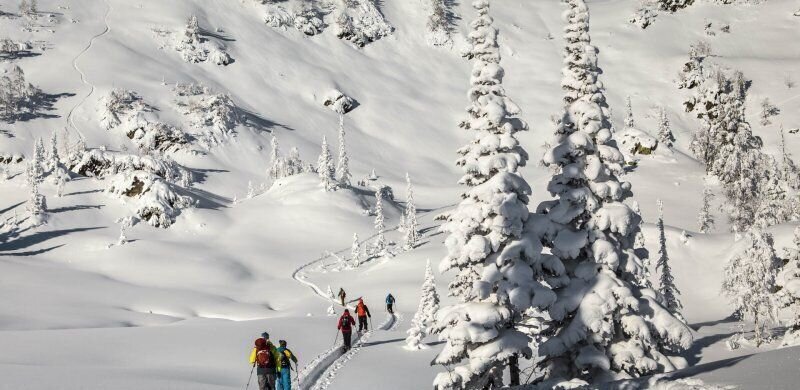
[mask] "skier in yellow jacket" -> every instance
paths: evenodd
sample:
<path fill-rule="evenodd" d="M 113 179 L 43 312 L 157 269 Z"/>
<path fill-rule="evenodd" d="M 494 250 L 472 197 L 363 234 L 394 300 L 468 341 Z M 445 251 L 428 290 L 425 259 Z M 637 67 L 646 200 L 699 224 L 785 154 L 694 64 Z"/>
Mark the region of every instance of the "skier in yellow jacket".
<path fill-rule="evenodd" d="M 263 332 L 261 338 L 256 339 L 254 347 L 250 355 L 250 364 L 257 368 L 257 373 L 259 386 L 259 390 L 272 390 L 276 389 L 276 379 L 279 356 L 277 349 L 270 341 L 268 332 Z"/>

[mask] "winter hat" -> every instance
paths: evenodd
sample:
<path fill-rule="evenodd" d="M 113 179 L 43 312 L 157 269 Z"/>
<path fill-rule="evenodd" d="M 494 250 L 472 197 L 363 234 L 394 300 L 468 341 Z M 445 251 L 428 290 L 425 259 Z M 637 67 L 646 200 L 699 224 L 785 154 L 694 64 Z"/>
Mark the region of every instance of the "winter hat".
<path fill-rule="evenodd" d="M 269 334 L 266 332 L 264 332 L 260 335 L 265 339 L 269 339 Z"/>
<path fill-rule="evenodd" d="M 285 340 L 279 340 L 279 345 L 282 347 L 286 347 L 287 343 Z"/>

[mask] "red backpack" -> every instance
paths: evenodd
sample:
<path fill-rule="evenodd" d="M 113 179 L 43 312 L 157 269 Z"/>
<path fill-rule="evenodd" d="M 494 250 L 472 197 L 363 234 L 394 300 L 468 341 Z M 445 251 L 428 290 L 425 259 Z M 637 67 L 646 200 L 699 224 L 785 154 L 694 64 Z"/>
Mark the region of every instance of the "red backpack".
<path fill-rule="evenodd" d="M 274 358 L 271 352 L 272 348 L 272 344 L 267 342 L 266 345 L 257 346 L 256 358 L 256 362 L 259 367 L 275 367 Z"/>

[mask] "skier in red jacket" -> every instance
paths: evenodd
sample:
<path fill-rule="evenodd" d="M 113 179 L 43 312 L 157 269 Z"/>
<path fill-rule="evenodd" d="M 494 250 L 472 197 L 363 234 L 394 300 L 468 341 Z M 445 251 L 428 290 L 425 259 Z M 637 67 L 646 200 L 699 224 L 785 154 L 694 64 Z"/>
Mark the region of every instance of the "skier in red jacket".
<path fill-rule="evenodd" d="M 343 313 L 338 322 L 337 328 L 341 331 L 343 337 L 344 345 L 344 350 L 347 351 L 351 349 L 351 344 L 352 326 L 356 323 L 354 319 L 350 314 L 349 309 L 345 309 Z"/>

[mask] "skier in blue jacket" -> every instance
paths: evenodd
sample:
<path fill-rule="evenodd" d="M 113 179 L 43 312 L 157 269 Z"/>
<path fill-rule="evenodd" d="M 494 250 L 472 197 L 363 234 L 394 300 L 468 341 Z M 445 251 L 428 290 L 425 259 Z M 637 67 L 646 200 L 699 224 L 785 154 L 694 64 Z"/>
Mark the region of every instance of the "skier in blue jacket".
<path fill-rule="evenodd" d="M 395 302 L 395 298 L 393 297 L 391 293 L 389 293 L 386 298 L 386 302 L 387 310 L 389 313 L 393 313 L 393 306 Z"/>

